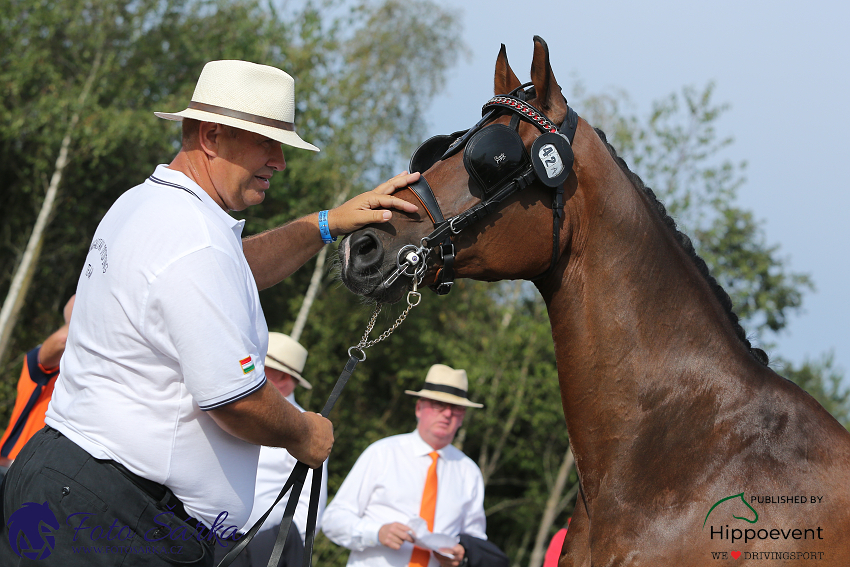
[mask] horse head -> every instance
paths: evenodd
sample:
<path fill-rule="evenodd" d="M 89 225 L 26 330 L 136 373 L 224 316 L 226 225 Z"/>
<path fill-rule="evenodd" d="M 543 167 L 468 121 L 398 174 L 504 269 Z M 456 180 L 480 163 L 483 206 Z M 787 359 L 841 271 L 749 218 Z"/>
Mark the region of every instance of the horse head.
<path fill-rule="evenodd" d="M 572 174 L 573 152 L 570 146 L 578 128 L 589 128 L 569 108 L 550 66 L 548 47 L 541 38 L 535 37 L 530 83 L 523 85 L 510 67 L 503 44 L 496 61 L 494 88 L 496 95 L 484 108 L 482 121 L 468 130 L 429 139 L 413 155 L 410 170 L 422 172 L 422 180 L 396 194 L 420 207 L 416 214 L 396 213 L 390 223 L 367 227 L 348 236 L 340 246 L 342 280 L 352 291 L 381 302 L 398 301 L 414 279 L 443 293 L 452 285 L 447 272 L 454 271 L 453 276 L 492 281 L 507 279 L 533 279 L 553 272 L 557 262 L 569 259 L 563 243 L 571 239 L 571 223 L 564 218 L 563 203 L 570 200 L 577 187 L 576 175 Z"/>

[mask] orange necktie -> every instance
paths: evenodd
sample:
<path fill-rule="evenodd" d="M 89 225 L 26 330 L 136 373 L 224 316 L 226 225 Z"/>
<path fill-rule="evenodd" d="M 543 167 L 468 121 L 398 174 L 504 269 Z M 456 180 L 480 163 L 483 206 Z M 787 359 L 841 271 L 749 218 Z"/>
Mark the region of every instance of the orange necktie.
<path fill-rule="evenodd" d="M 432 462 L 428 470 L 420 508 L 420 517 L 426 521 L 429 531 L 433 532 L 434 528 L 434 519 L 436 506 L 438 482 L 437 475 L 437 462 L 439 455 L 435 450 L 428 455 L 432 458 Z M 408 567 L 426 567 L 430 560 L 431 551 L 417 547 L 414 547 L 410 562 Z"/>

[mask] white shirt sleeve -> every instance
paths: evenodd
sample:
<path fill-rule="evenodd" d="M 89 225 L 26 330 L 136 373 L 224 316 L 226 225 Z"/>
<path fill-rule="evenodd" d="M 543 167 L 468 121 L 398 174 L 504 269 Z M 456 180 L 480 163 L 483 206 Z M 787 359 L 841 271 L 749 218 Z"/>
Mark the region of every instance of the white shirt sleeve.
<path fill-rule="evenodd" d="M 370 446 L 358 459 L 333 499 L 326 509 L 322 521 L 322 530 L 329 539 L 338 545 L 345 547 L 353 551 L 361 551 L 366 548 L 381 545 L 378 539 L 378 532 L 383 525 L 363 516 L 375 486 L 375 471 L 382 470 L 379 456 Z"/>
<path fill-rule="evenodd" d="M 469 473 L 475 476 L 474 484 L 474 488 L 470 497 L 470 503 L 463 520 L 463 524 L 460 532 L 485 540 L 487 539 L 486 530 L 486 515 L 483 507 L 484 495 L 484 488 L 483 477 L 478 467 L 473 464 L 472 468 L 475 470 Z"/>
<path fill-rule="evenodd" d="M 253 393 L 265 384 L 264 355 L 260 350 L 262 345 L 255 323 L 256 317 L 249 303 L 252 292 L 249 288 L 251 275 L 229 255 L 213 247 L 204 247 L 179 258 L 155 275 L 149 289 L 146 320 L 153 328 L 147 337 L 168 337 L 157 346 L 178 364 L 186 387 L 202 410 L 210 410 Z"/>

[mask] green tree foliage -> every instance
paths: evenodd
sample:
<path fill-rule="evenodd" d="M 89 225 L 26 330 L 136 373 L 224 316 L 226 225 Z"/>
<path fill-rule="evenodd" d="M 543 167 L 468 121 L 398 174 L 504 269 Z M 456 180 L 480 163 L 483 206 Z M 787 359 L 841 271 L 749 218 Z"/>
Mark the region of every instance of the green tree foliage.
<path fill-rule="evenodd" d="M 841 384 L 845 373 L 834 366 L 834 353 L 825 353 L 813 360 L 808 358 L 799 367 L 780 359 L 779 361 L 783 366 L 781 374 L 798 385 L 809 393 L 846 428 L 850 429 L 850 390 Z"/>

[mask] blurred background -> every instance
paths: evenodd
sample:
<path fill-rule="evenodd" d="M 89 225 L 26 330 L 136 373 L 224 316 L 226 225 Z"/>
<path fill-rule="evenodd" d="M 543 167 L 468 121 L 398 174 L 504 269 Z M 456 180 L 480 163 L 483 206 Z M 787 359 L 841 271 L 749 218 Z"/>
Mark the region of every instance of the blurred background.
<path fill-rule="evenodd" d="M 840 26 L 850 20 L 847 7 L 821 1 L 806 4 L 713 2 L 711 8 L 664 1 L 563 3 L 464 2 L 463 10 L 446 1 L 302 2 L 159 0 L 0 0 L 0 195 L 0 298 L 0 423 L 8 423 L 24 354 L 62 324 L 62 308 L 74 291 L 95 228 L 112 201 L 177 153 L 180 126 L 154 118 L 153 112 L 184 109 L 204 62 L 215 59 L 242 59 L 282 67 L 296 79 L 298 132 L 323 150 L 319 153 L 286 151 L 287 170 L 275 176 L 264 203 L 245 212 L 246 234 L 263 231 L 368 189 L 406 167 L 408 155 L 425 137 L 467 128 L 478 120 L 481 106 L 492 94 L 493 65 L 502 42 L 519 79 L 527 79 L 535 33 L 548 41 L 553 69 L 571 105 L 590 123 L 601 128 L 626 162 L 659 196 L 730 295 L 752 341 L 770 353 L 774 370 L 805 387 L 846 426 L 850 423 L 850 399 L 844 369 L 850 344 L 840 322 L 850 315 L 844 294 L 848 191 L 841 164 L 848 147 L 847 39 Z M 414 429 L 413 400 L 402 391 L 419 388 L 429 365 L 440 361 L 468 371 L 472 398 L 487 407 L 469 414 L 456 444 L 480 465 L 487 486 L 488 536 L 508 553 L 515 565 L 538 567 L 549 538 L 569 519 L 578 490 L 559 395 L 552 341 L 545 306 L 530 284 L 459 282 L 447 297 L 429 294 L 388 340 L 369 350 L 333 415 L 337 438 L 330 464 L 330 498 L 363 448 L 379 438 Z M 295 335 L 310 351 L 305 374 L 316 388 L 297 397 L 305 408 L 318 411 L 362 332 L 372 309 L 338 284 L 330 250 L 261 297 L 270 329 Z M 348 552 L 318 536 L 316 564 L 343 565 Z M 382 312 L 377 331 L 389 326 L 405 305 L 397 305 Z"/>

